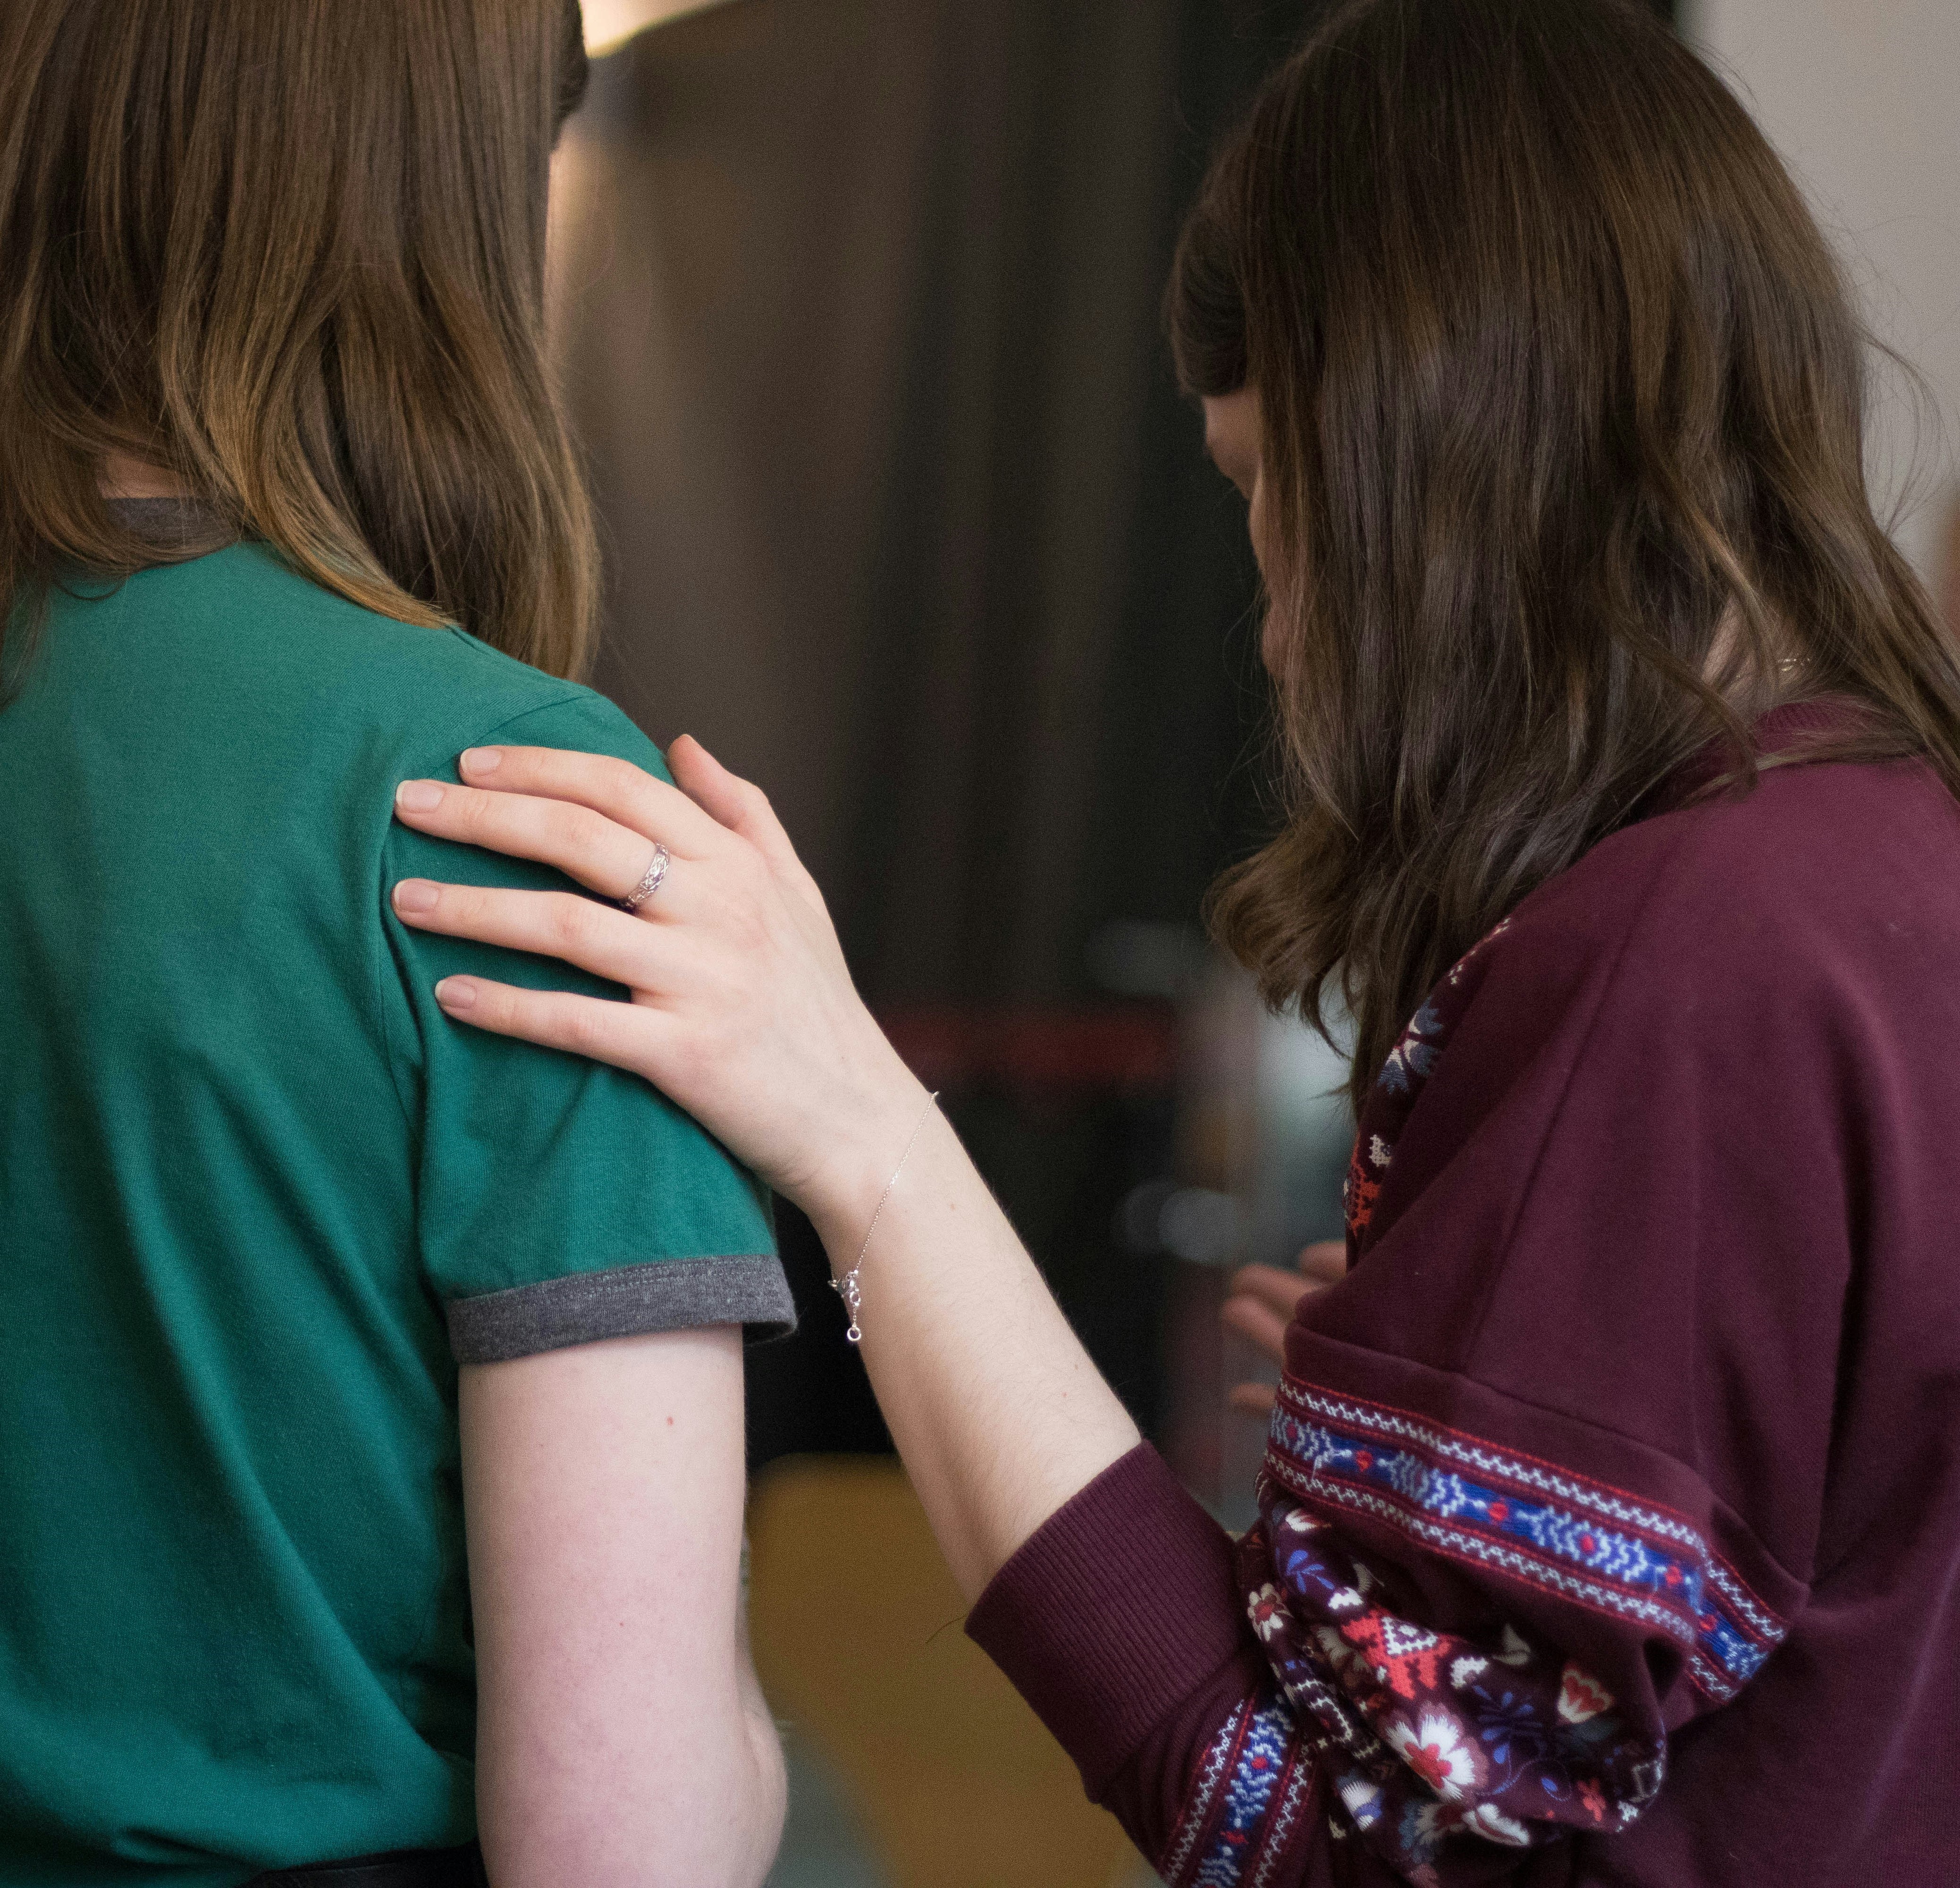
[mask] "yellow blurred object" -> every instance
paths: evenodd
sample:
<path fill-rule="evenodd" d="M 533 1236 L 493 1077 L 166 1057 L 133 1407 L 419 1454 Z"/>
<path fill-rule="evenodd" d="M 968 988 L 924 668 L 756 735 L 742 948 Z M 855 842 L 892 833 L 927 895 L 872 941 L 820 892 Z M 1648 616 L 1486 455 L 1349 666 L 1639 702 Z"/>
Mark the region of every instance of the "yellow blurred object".
<path fill-rule="evenodd" d="M 584 0 L 583 9 L 587 51 L 594 55 L 606 53 L 648 26 L 719 3 L 719 0 Z"/>
<path fill-rule="evenodd" d="M 887 1458 L 801 1457 L 775 1464 L 759 1477 L 750 1502 L 750 1622 L 756 1666 L 773 1707 L 829 1765 L 877 1848 L 894 1888 L 1118 1888 L 1152 1880 L 1113 1818 L 1085 1800 L 1075 1767 L 1004 1678 L 963 1633 L 964 1606 L 902 1468 Z"/>

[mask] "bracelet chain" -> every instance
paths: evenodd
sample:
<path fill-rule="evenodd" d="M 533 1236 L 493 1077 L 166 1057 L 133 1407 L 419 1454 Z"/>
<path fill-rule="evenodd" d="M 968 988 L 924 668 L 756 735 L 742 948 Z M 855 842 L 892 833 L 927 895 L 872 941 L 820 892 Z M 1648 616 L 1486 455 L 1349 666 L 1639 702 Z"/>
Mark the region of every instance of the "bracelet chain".
<path fill-rule="evenodd" d="M 844 1299 L 850 1320 L 846 1333 L 847 1341 L 854 1345 L 861 1342 L 863 1334 L 858 1317 L 862 1297 L 859 1274 L 876 1225 L 921 1132 L 939 1100 L 938 1090 L 930 1094 L 926 1108 L 920 1116 L 898 1164 L 880 1197 L 853 1266 L 839 1278 L 832 1281 L 832 1287 Z"/>

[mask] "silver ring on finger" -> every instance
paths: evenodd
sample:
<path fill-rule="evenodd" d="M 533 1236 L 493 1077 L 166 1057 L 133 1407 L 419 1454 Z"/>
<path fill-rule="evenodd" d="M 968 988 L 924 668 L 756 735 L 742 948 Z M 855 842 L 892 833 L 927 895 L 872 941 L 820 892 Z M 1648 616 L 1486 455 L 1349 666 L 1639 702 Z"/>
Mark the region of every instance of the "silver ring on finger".
<path fill-rule="evenodd" d="M 629 914 L 634 912 L 659 890 L 670 864 L 670 854 L 664 845 L 656 842 L 653 858 L 643 878 L 632 892 L 619 901 L 621 909 Z"/>

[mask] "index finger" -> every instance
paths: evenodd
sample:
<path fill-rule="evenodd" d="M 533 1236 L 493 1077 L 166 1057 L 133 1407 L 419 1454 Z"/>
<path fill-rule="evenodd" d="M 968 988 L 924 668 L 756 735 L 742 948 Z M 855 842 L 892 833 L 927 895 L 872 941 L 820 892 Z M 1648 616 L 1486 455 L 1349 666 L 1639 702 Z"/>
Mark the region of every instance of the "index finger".
<path fill-rule="evenodd" d="M 1290 1321 L 1290 1311 L 1281 1312 L 1266 1300 L 1241 1293 L 1228 1298 L 1220 1309 L 1220 1320 L 1225 1328 L 1242 1336 L 1265 1355 L 1283 1361 L 1285 1334 Z"/>
<path fill-rule="evenodd" d="M 706 858 L 727 842 L 731 833 L 677 788 L 625 759 L 577 750 L 546 747 L 489 746 L 467 750 L 458 758 L 459 774 L 466 785 L 488 791 L 525 794 L 583 806 L 688 858 Z"/>
<path fill-rule="evenodd" d="M 1344 1240 L 1328 1240 L 1310 1243 L 1300 1253 L 1296 1262 L 1298 1272 L 1303 1276 L 1327 1284 L 1338 1282 L 1346 1276 L 1348 1269 L 1347 1246 Z"/>
<path fill-rule="evenodd" d="M 1260 1263 L 1241 1267 L 1231 1278 L 1228 1288 L 1232 1299 L 1258 1301 L 1285 1320 L 1290 1320 L 1301 1299 L 1316 1288 L 1312 1281 L 1304 1279 L 1298 1272 L 1287 1272 Z"/>

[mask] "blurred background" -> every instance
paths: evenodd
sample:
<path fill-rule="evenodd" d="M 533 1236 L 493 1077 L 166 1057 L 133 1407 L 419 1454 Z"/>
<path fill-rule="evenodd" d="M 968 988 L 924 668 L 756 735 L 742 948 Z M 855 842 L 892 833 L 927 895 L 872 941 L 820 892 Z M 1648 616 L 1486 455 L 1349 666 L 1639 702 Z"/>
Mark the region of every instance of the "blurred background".
<path fill-rule="evenodd" d="M 600 684 L 658 740 L 689 731 L 766 789 L 829 898 L 861 985 L 953 1117 L 1101 1366 L 1188 1485 L 1231 1526 L 1246 1521 L 1260 1425 L 1224 1409 L 1223 1387 L 1256 1368 L 1216 1323 L 1230 1269 L 1340 1232 L 1339 1185 L 1351 1135 L 1335 1052 L 1298 1025 L 1271 1020 L 1203 941 L 1204 888 L 1264 832 L 1256 584 L 1239 500 L 1203 458 L 1200 418 L 1176 393 L 1158 311 L 1175 234 L 1213 142 L 1321 0 L 586 0 L 595 82 L 558 160 L 552 314 L 565 386 L 601 506 L 610 579 Z M 775 1888 L 1118 1888 L 1150 1880 L 1038 1724 L 963 1637 L 962 1608 L 894 1461 L 808 1227 L 783 1208 L 778 1230 L 803 1319 L 796 1338 L 750 1355 L 753 1628 L 759 1668 L 788 1728 L 793 1807 Z M 1685 0 L 1675 22 L 1723 68 L 1799 174 L 1850 262 L 1876 331 L 1911 367 L 1882 364 L 1872 472 L 1903 544 L 1960 620 L 1960 503 L 1949 448 L 1960 412 L 1960 9 L 1950 0 Z"/>

